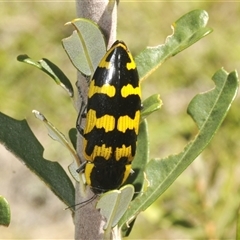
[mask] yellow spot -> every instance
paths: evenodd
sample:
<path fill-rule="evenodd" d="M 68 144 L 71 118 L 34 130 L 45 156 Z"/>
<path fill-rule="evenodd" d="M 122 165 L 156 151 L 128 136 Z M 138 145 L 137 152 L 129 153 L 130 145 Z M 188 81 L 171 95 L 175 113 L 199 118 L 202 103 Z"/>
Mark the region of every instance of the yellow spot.
<path fill-rule="evenodd" d="M 111 52 L 116 48 L 121 47 L 126 51 L 131 61 L 130 62 L 126 64 L 126 68 L 129 70 L 131 69 L 135 69 L 136 67 L 135 61 L 134 60 L 131 54 L 127 48 L 123 43 L 118 43 L 117 45 L 113 45 L 107 52 L 102 59 L 99 64 L 98 67 L 103 68 L 110 69 L 111 67 L 111 63 L 106 60 Z"/>
<path fill-rule="evenodd" d="M 121 46 L 125 51 L 129 51 L 128 50 L 125 44 L 124 44 L 120 42 L 114 47 L 120 47 Z"/>
<path fill-rule="evenodd" d="M 125 170 L 123 179 L 122 184 L 125 182 L 129 175 L 131 171 L 131 164 L 127 164 L 129 165 L 125 165 Z"/>
<path fill-rule="evenodd" d="M 94 146 L 94 148 L 91 154 L 92 155 L 87 155 L 86 150 L 87 142 L 88 141 L 84 139 L 83 144 L 84 152 L 84 156 L 85 160 L 92 162 L 94 161 L 96 157 L 102 157 L 107 160 L 109 159 L 112 154 L 112 147 L 106 147 L 106 145 L 104 144 L 101 146 Z"/>
<path fill-rule="evenodd" d="M 112 147 L 106 147 L 106 145 L 104 144 L 101 146 L 95 146 L 93 151 L 92 158 L 94 161 L 95 157 L 102 157 L 106 160 L 108 160 L 112 154 Z"/>
<path fill-rule="evenodd" d="M 107 84 L 102 85 L 104 86 L 98 87 L 100 86 L 95 86 L 95 80 L 92 80 L 90 84 L 89 89 L 88 97 L 91 98 L 94 94 L 99 93 L 105 94 L 109 96 L 109 97 L 113 97 L 115 95 L 116 91 L 115 87 L 111 85 Z"/>
<path fill-rule="evenodd" d="M 133 57 L 130 52 L 127 48 L 125 44 L 121 43 L 118 44 L 112 48 L 114 49 L 114 48 L 118 47 L 122 47 L 127 53 L 130 59 L 130 62 L 126 64 L 126 68 L 129 70 L 137 68 L 136 67 L 136 65 L 134 60 Z M 112 49 L 108 50 L 111 51 Z"/>
<path fill-rule="evenodd" d="M 122 87 L 121 92 L 122 97 L 126 97 L 133 94 L 135 95 L 139 95 L 141 98 L 141 94 L 140 87 L 137 87 L 135 88 L 130 84 L 127 85 Z"/>
<path fill-rule="evenodd" d="M 127 157 L 129 161 L 132 161 L 133 159 L 132 153 L 132 149 L 131 146 L 126 147 L 124 144 L 123 144 L 121 148 L 116 148 L 115 155 L 115 157 L 117 161 L 121 159 L 123 157 Z"/>
<path fill-rule="evenodd" d="M 87 155 L 86 152 L 87 141 L 85 138 L 83 141 L 83 149 L 84 149 L 83 153 L 85 160 L 93 162 L 92 161 L 95 159 L 92 159 L 91 155 Z"/>
<path fill-rule="evenodd" d="M 96 127 L 99 128 L 104 128 L 105 132 L 108 132 L 113 130 L 115 126 L 115 118 L 113 116 L 109 115 L 105 115 L 101 117 L 102 118 L 97 119 L 96 123 Z"/>
<path fill-rule="evenodd" d="M 86 125 L 84 130 L 84 134 L 91 132 L 94 127 L 95 127 L 97 119 L 96 116 L 96 111 L 95 111 L 91 109 L 90 109 L 87 114 L 86 119 Z"/>
<path fill-rule="evenodd" d="M 112 116 L 107 114 L 99 118 L 96 117 L 96 111 L 91 109 L 87 112 L 86 121 L 86 125 L 84 130 L 84 134 L 86 134 L 92 131 L 95 126 L 100 129 L 100 128 L 104 128 L 105 132 L 108 132 L 113 130 L 115 126 L 115 118 Z"/>
<path fill-rule="evenodd" d="M 138 134 L 139 129 L 140 115 L 140 111 L 137 111 L 135 114 L 135 118 L 133 119 L 126 115 L 127 116 L 123 116 L 119 117 L 117 124 L 117 127 L 118 131 L 125 133 L 127 129 L 131 129 L 129 130 L 135 129 L 136 134 Z"/>
<path fill-rule="evenodd" d="M 128 52 L 128 55 L 131 61 L 131 62 L 126 64 L 126 68 L 129 70 L 137 68 L 136 67 L 136 65 L 130 52 Z"/>
<path fill-rule="evenodd" d="M 91 178 L 90 178 L 92 170 L 94 166 L 94 164 L 92 163 L 88 163 L 90 162 L 86 163 L 85 169 L 84 173 L 85 172 L 86 183 L 90 186 L 91 186 Z"/>
<path fill-rule="evenodd" d="M 105 59 L 107 59 L 109 55 L 115 47 L 113 47 L 109 49 L 103 57 L 98 66 L 98 67 L 103 68 L 110 69 L 111 65 L 112 64 Z"/>

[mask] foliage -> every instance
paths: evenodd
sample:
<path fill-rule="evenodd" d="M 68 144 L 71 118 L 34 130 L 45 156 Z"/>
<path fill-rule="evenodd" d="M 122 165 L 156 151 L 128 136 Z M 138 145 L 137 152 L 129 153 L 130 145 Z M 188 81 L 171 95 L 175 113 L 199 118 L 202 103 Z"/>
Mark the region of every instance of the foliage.
<path fill-rule="evenodd" d="M 6 199 L 2 196 L 0 196 L 0 225 L 7 226 L 10 224 L 11 215 L 10 212 L 10 207 Z"/>
<path fill-rule="evenodd" d="M 129 45 L 129 44 L 128 43 L 128 45 Z"/>
<path fill-rule="evenodd" d="M 1 127 L 0 136 L 1 142 L 5 145 L 7 149 L 17 156 L 20 160 L 24 162 L 28 168 L 34 172 L 40 179 L 44 181 L 49 188 L 64 202 L 69 206 L 74 204 L 75 197 L 75 193 L 73 185 L 71 181 L 59 163 L 50 161 L 43 158 L 43 148 L 36 138 L 27 124 L 26 120 L 18 121 L 0 113 L 0 117 Z M 9 133 L 9 128 L 11 130 Z"/>

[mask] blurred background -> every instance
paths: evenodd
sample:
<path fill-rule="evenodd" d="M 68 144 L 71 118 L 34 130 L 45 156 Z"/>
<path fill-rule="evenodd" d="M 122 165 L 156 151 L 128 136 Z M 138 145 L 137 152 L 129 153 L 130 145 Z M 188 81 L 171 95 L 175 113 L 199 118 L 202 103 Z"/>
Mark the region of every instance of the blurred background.
<path fill-rule="evenodd" d="M 142 84 L 143 99 L 155 93 L 160 93 L 164 105 L 162 109 L 148 118 L 150 147 L 150 157 L 162 158 L 180 152 L 191 138 L 198 132 L 196 126 L 186 112 L 189 102 L 197 93 L 210 90 L 214 87 L 211 77 L 219 68 L 224 67 L 226 71 L 240 70 L 240 4 L 231 2 L 222 3 L 212 2 L 178 2 L 120 1 L 118 12 L 118 39 L 125 40 L 134 57 L 147 46 L 153 46 L 164 43 L 167 36 L 172 34 L 171 24 L 183 15 L 195 9 L 203 9 L 208 12 L 210 19 L 208 25 L 213 28 L 214 32 L 166 62 Z M 36 119 L 31 112 L 34 108 L 41 111 L 54 125 L 66 135 L 71 127 L 75 126 L 77 114 L 69 97 L 47 75 L 32 67 L 17 61 L 16 57 L 20 54 L 27 54 L 35 60 L 45 57 L 57 64 L 75 85 L 76 71 L 70 62 L 61 45 L 61 39 L 68 37 L 74 29 L 63 25 L 76 17 L 74 2 L 54 2 L 0 2 L 0 111 L 19 120 L 26 119 L 31 128 L 45 149 L 44 158 L 57 161 L 66 169 L 72 160 L 68 152 L 58 143 L 51 140 L 47 135 L 47 131 L 41 122 Z M 208 147 L 194 162 L 154 204 L 137 218 L 130 239 L 214 239 L 235 238 L 236 218 L 240 201 L 240 165 L 239 160 L 240 148 L 239 131 L 240 115 L 239 106 L 240 100 L 238 95 L 221 127 Z M 2 146 L 0 146 L 0 194 L 6 197 L 10 203 L 12 214 L 11 224 L 8 228 L 0 227 L 0 239 L 21 239 L 70 239 L 74 237 L 74 227 L 70 212 L 64 210 L 65 207 L 42 182 Z"/>

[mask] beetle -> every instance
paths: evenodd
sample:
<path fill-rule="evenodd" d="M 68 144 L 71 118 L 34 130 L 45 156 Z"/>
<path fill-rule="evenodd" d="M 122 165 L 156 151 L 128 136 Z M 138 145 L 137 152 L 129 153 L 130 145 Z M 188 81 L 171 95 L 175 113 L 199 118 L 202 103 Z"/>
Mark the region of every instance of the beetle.
<path fill-rule="evenodd" d="M 85 115 L 86 119 L 86 126 L 82 130 L 77 119 L 77 128 L 83 137 L 83 154 L 86 161 L 79 168 L 77 172 L 84 171 L 86 182 L 91 188 L 93 192 L 97 194 L 119 188 L 126 180 L 132 170 L 131 165 L 136 153 L 137 141 L 137 136 L 139 131 L 141 102 L 141 92 L 137 68 L 134 60 L 124 41 L 116 40 L 103 57 L 93 75 L 90 81 Z"/>

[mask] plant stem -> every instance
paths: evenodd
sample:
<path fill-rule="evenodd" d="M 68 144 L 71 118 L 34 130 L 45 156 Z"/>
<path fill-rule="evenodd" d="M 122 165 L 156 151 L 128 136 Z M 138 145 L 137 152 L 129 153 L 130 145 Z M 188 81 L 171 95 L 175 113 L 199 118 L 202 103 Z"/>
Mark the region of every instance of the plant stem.
<path fill-rule="evenodd" d="M 98 1 L 94 0 L 76 0 L 76 7 L 77 17 L 86 18 L 90 19 L 98 24 L 103 32 L 108 48 L 116 39 L 116 32 L 117 10 L 117 1 L 105 0 Z M 102 218 L 99 212 L 95 207 L 96 203 L 96 200 L 76 210 L 74 218 L 75 228 L 75 240 L 84 239 L 84 240 L 89 239 L 95 240 L 98 239 L 103 239 L 103 226 L 105 222 Z M 78 72 L 77 81 L 77 85 L 81 92 L 81 96 L 78 102 L 78 110 L 80 108 L 82 101 L 87 102 L 88 82 L 86 78 Z M 76 183 L 76 204 L 84 201 L 91 198 L 93 194 L 88 186 L 86 190 L 83 190 L 79 183 Z M 77 152 L 81 159 L 84 159 L 82 153 L 83 146 L 82 143 L 83 138 L 78 133 L 77 140 Z"/>

